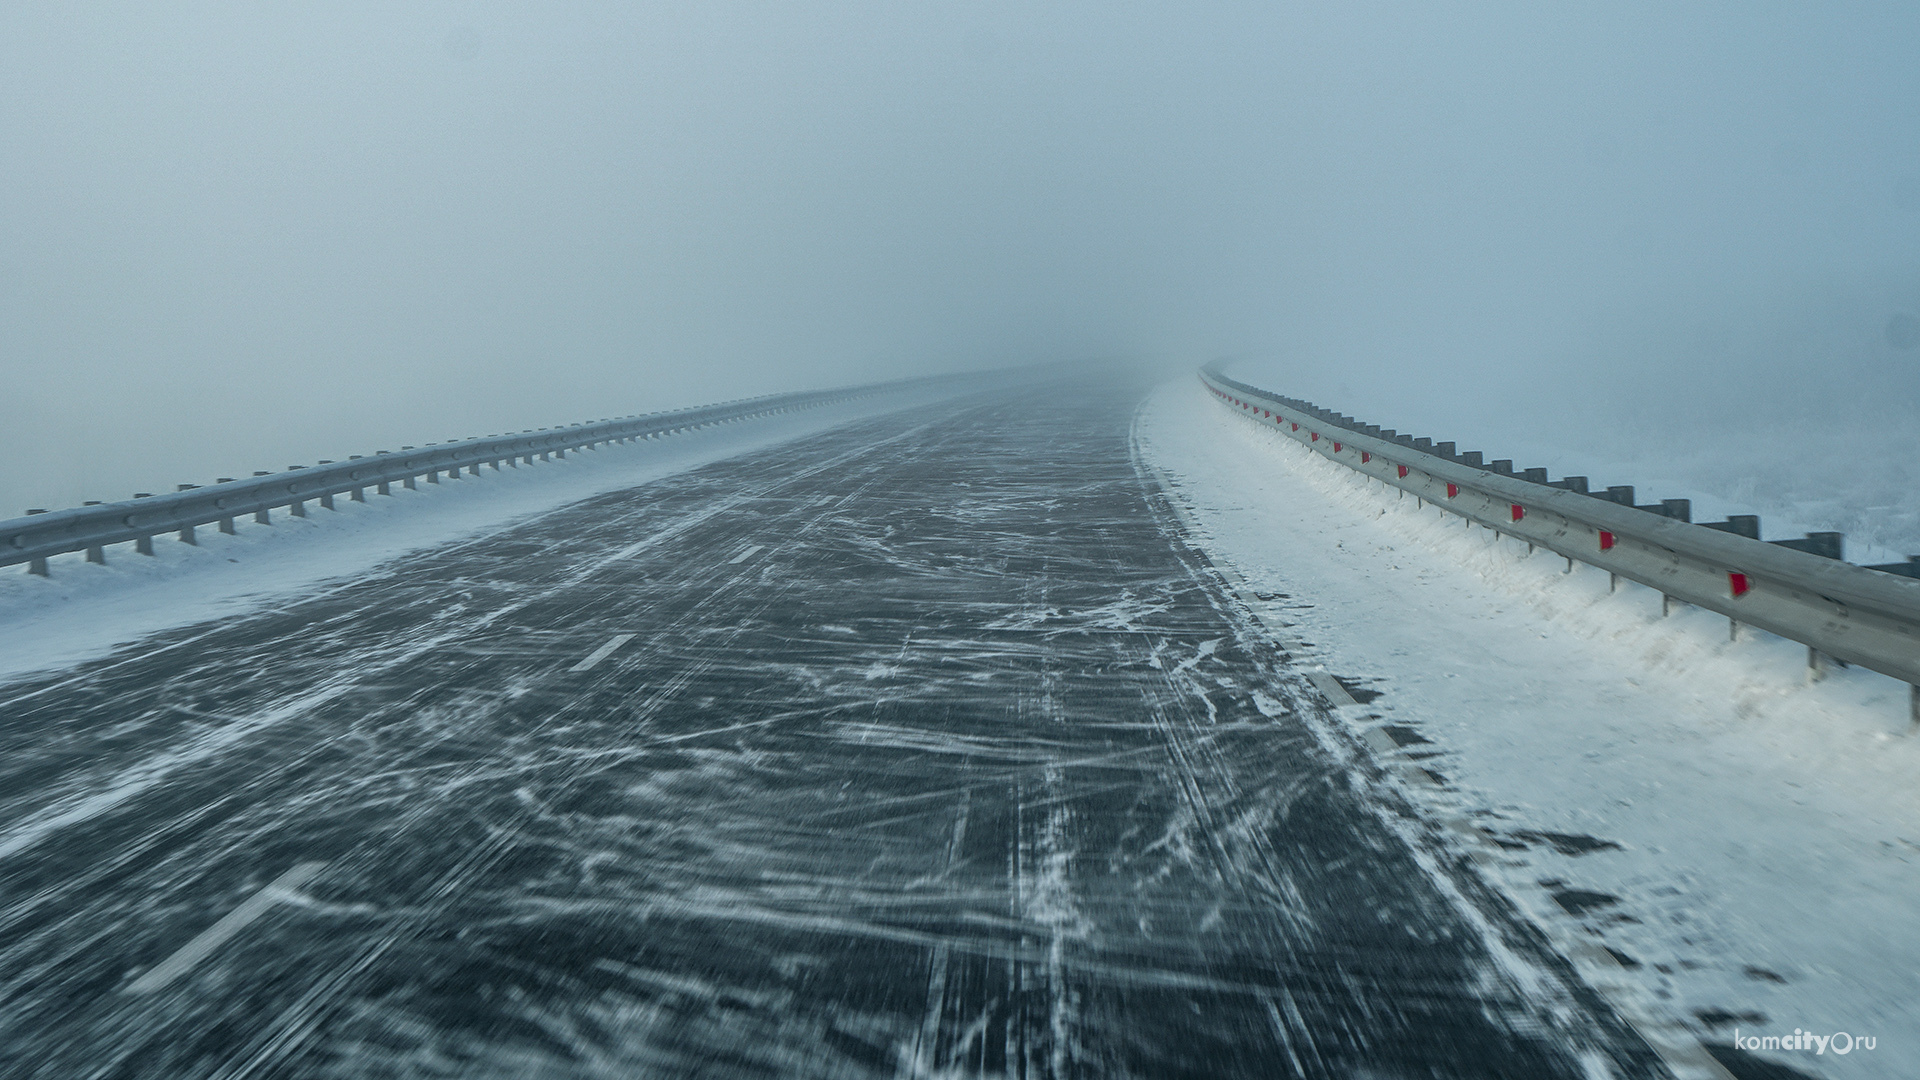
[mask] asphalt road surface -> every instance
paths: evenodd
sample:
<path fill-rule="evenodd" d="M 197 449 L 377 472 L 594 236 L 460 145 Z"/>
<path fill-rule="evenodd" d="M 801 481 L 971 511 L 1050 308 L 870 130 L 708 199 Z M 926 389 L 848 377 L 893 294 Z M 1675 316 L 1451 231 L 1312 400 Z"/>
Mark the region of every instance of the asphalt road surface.
<path fill-rule="evenodd" d="M 1129 450 L 1137 387 L 1085 394 L 1029 387 L 886 416 L 582 503 L 236 620 L 181 629 L 76 669 L 0 688 L 0 1073 L 10 1077 L 1244 1076 L 1581 1078 L 1663 1075 L 1649 1050 L 1406 807 L 1193 548 Z"/>

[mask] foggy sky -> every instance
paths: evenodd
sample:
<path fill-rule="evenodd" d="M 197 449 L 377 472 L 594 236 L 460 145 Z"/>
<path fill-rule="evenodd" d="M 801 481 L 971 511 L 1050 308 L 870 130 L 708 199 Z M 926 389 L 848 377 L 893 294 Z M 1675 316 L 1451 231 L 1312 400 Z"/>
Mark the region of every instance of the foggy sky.
<path fill-rule="evenodd" d="M 1407 428 L 1455 414 L 1663 409 L 1736 423 L 1798 393 L 1803 407 L 1920 412 L 1901 317 L 1920 313 L 1920 10 L 1908 5 L 1564 5 L 1292 4 L 329 4 L 5 5 L 0 21 L 0 516 L 386 448 L 783 390 L 942 370 L 1093 357 L 1178 369 L 1232 355 L 1242 376 Z"/>

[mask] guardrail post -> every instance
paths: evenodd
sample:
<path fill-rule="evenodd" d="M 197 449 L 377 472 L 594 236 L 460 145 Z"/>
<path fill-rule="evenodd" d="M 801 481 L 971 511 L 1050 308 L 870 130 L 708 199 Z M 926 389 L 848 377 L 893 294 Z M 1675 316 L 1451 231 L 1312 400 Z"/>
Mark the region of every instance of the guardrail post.
<path fill-rule="evenodd" d="M 1829 674 L 1825 656 L 1812 646 L 1807 647 L 1807 673 L 1806 682 L 1815 683 L 1823 680 Z"/>
<path fill-rule="evenodd" d="M 417 490 L 417 485 L 416 478 L 411 475 L 403 479 L 403 488 L 410 490 Z"/>
<path fill-rule="evenodd" d="M 28 563 L 28 573 L 35 576 L 50 577 L 50 573 L 46 557 L 36 557 L 30 559 Z"/>
<path fill-rule="evenodd" d="M 351 501 L 363 503 L 367 501 L 364 493 L 364 489 L 360 487 L 356 487 L 351 490 L 350 497 Z"/>
<path fill-rule="evenodd" d="M 1672 596 L 1663 592 L 1662 595 L 1662 605 L 1661 614 L 1663 618 L 1668 617 L 1676 601 Z"/>
<path fill-rule="evenodd" d="M 151 536 L 142 536 L 135 539 L 135 549 L 138 554 L 153 556 L 154 552 Z"/>
<path fill-rule="evenodd" d="M 289 511 L 292 516 L 302 518 L 307 517 L 303 500 L 295 500 L 289 504 Z"/>
<path fill-rule="evenodd" d="M 433 484 L 440 484 L 439 471 L 436 469 L 425 473 L 425 477 L 428 483 Z"/>
<path fill-rule="evenodd" d="M 1759 518 L 1755 515 L 1729 515 L 1726 521 L 1698 523 L 1703 527 L 1756 540 L 1760 540 L 1760 527 Z"/>
<path fill-rule="evenodd" d="M 86 548 L 86 553 L 85 557 L 87 562 L 104 565 L 106 561 L 104 555 L 104 547 L 101 545 L 92 545 Z"/>
<path fill-rule="evenodd" d="M 318 500 L 320 504 L 324 509 L 333 510 L 335 509 L 332 493 L 323 493 Z"/>
<path fill-rule="evenodd" d="M 234 518 L 230 517 L 224 517 L 218 520 L 218 531 L 224 534 L 233 535 L 236 533 Z"/>
<path fill-rule="evenodd" d="M 1909 702 L 1911 729 L 1920 729 L 1920 684 L 1910 684 Z"/>
<path fill-rule="evenodd" d="M 255 513 L 254 519 L 257 524 L 267 525 L 271 524 L 270 515 L 270 510 L 265 507 Z"/>
<path fill-rule="evenodd" d="M 178 531 L 178 539 L 184 543 L 197 546 L 196 530 L 194 526 L 190 524 L 181 527 Z"/>

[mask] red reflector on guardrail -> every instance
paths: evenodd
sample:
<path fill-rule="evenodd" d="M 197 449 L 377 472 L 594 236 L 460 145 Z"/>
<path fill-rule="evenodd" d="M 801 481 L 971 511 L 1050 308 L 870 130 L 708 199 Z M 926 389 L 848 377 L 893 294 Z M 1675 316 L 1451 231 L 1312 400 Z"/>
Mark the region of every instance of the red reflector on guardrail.
<path fill-rule="evenodd" d="M 1614 534 L 1609 531 L 1599 531 L 1599 544 L 1600 550 L 1605 551 L 1610 550 L 1614 545 L 1615 540 Z"/>
<path fill-rule="evenodd" d="M 1458 495 L 1459 489 L 1457 484 L 1449 483 L 1446 485 L 1447 491 L 1447 496 L 1450 500 Z"/>
<path fill-rule="evenodd" d="M 1361 455 L 1362 463 L 1367 463 L 1371 461 L 1370 453 L 1363 451 Z"/>
<path fill-rule="evenodd" d="M 1408 476 L 1409 470 L 1408 466 L 1404 465 L 1399 465 L 1397 468 L 1399 478 L 1405 478 Z"/>
<path fill-rule="evenodd" d="M 1742 573 L 1728 573 L 1732 595 L 1737 598 L 1745 594 L 1751 587 L 1747 574 Z"/>
<path fill-rule="evenodd" d="M 1317 432 L 1310 432 L 1310 441 L 1318 441 L 1320 437 Z"/>
<path fill-rule="evenodd" d="M 1342 451 L 1342 443 L 1335 441 L 1333 444 L 1333 450 L 1337 453 Z"/>
<path fill-rule="evenodd" d="M 1511 510 L 1512 520 L 1515 522 L 1521 521 L 1525 516 L 1526 512 L 1524 507 L 1519 504 L 1511 504 Z"/>
<path fill-rule="evenodd" d="M 1298 432 L 1299 428 L 1298 423 L 1291 423 L 1291 430 Z"/>

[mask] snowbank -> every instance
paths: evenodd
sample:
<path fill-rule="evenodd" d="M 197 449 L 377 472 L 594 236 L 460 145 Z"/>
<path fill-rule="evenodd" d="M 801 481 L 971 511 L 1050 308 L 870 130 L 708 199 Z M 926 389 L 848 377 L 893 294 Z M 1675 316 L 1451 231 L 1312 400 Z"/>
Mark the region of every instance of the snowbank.
<path fill-rule="evenodd" d="M 1802 646 L 1750 630 L 1730 642 L 1726 620 L 1691 608 L 1661 619 L 1659 594 L 1627 582 L 1610 595 L 1607 575 L 1477 528 L 1306 452 L 1294 443 L 1215 406 L 1190 378 L 1160 388 L 1136 418 L 1141 453 L 1172 478 L 1205 550 L 1245 578 L 1246 600 L 1263 621 L 1310 643 L 1319 660 L 1371 702 L 1347 713 L 1443 781 L 1416 791 L 1439 817 L 1465 817 L 1483 829 L 1489 873 L 1554 936 L 1595 982 L 1614 981 L 1641 1010 L 1688 1024 L 1702 1039 L 1840 1032 L 1875 1037 L 1877 1046 L 1842 1057 L 1805 1050 L 1762 1053 L 1816 1076 L 1920 1075 L 1920 794 L 1920 736 L 1909 737 L 1905 685 L 1855 668 L 1808 685 Z"/>

